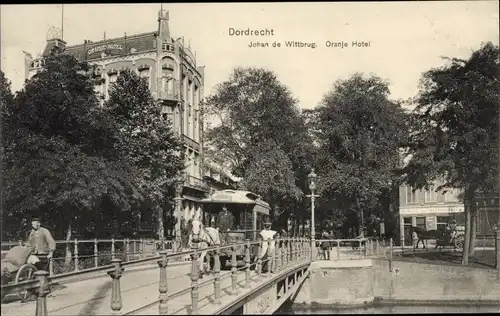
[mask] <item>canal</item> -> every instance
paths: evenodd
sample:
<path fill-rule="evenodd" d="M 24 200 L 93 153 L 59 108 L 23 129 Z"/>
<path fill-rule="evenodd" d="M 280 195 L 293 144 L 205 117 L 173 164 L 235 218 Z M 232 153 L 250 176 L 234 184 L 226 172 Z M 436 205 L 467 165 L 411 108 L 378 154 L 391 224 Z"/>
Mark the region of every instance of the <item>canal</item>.
<path fill-rule="evenodd" d="M 444 304 L 439 306 L 433 305 L 406 305 L 402 306 L 388 305 L 375 305 L 363 307 L 350 308 L 326 307 L 305 308 L 301 307 L 297 308 L 289 304 L 284 305 L 281 309 L 276 312 L 275 315 L 308 315 L 331 314 L 404 314 L 427 313 L 434 313 L 438 314 L 449 313 L 496 313 L 500 312 L 500 306 L 453 305 L 448 305 Z"/>

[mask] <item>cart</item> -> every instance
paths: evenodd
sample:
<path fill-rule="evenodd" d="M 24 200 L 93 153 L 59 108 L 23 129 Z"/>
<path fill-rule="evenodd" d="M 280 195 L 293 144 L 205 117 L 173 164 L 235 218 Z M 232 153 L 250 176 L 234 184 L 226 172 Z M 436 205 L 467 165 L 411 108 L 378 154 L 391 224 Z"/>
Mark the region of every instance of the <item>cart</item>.
<path fill-rule="evenodd" d="M 10 284 L 17 284 L 24 281 L 34 279 L 37 268 L 32 264 L 26 263 L 31 252 L 30 248 L 22 246 L 17 246 L 10 249 L 7 253 L 5 257 L 1 262 L 1 278 L 2 286 Z M 32 298 L 34 294 L 32 290 L 20 290 L 17 294 L 23 303 L 24 302 L 28 301 Z M 2 301 L 6 294 L 2 290 L 1 297 Z M 25 262 L 21 264 L 20 262 Z"/>
<path fill-rule="evenodd" d="M 453 246 L 454 248 L 459 250 L 463 249 L 464 241 L 464 231 L 460 229 L 459 230 L 458 226 L 454 234 L 450 231 L 443 231 L 436 239 L 436 244 L 435 248 L 441 247 L 441 248 L 449 246 Z"/>

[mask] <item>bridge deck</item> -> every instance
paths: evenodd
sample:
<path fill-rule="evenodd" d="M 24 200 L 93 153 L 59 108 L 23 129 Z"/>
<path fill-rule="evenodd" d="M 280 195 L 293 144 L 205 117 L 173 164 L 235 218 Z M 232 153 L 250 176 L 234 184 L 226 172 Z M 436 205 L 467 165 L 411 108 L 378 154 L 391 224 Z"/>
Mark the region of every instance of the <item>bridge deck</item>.
<path fill-rule="evenodd" d="M 59 286 L 47 299 L 48 315 L 111 315 L 110 303 L 112 279 L 107 275 L 104 273 L 97 277 Z M 155 301 L 158 297 L 159 269 L 157 265 L 147 265 L 141 268 L 137 267 L 136 269 L 125 269 L 124 273 L 120 281 L 123 304 L 122 314 L 128 312 Z M 168 267 L 168 278 L 169 290 L 176 291 L 184 288 L 188 285 L 187 281 L 191 266 L 190 264 L 179 265 Z M 22 303 L 18 301 L 14 301 L 6 304 L 2 304 L 1 315 L 17 316 L 34 315 L 36 302 Z M 10 301 L 7 296 L 4 301 Z"/>
<path fill-rule="evenodd" d="M 94 278 L 59 286 L 47 299 L 48 315 L 110 315 L 111 283 L 111 278 L 104 274 Z M 120 281 L 123 306 L 120 314 L 151 315 L 159 314 L 157 301 L 159 294 L 158 290 L 159 270 L 157 266 L 150 265 L 126 270 Z M 251 284 L 250 288 L 245 288 L 245 271 L 238 271 L 238 295 L 230 294 L 231 285 L 230 271 L 221 271 L 221 304 L 214 304 L 214 289 L 213 282 L 206 282 L 213 280 L 213 276 L 206 276 L 200 280 L 198 307 L 198 314 L 214 314 L 219 309 L 230 305 L 237 300 L 246 296 L 269 279 L 263 276 L 259 278 L 254 271 L 251 271 Z M 168 303 L 168 314 L 186 315 L 191 313 L 191 290 L 171 298 L 170 296 L 190 287 L 191 283 L 190 274 L 191 264 L 169 266 L 167 274 L 169 300 Z M 22 303 L 18 301 L 11 301 L 10 303 L 2 304 L 1 315 L 18 316 L 33 315 L 35 308 L 35 302 Z"/>

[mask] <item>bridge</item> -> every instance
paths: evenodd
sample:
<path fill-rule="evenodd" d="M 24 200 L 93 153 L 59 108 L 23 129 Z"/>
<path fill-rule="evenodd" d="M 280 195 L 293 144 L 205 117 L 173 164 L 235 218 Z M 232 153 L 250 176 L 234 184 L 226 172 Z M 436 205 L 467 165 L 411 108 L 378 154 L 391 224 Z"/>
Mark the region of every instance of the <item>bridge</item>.
<path fill-rule="evenodd" d="M 259 253 L 264 245 L 262 241 L 227 245 L 205 249 L 213 253 L 214 260 L 213 272 L 200 279 L 198 261 L 200 249 L 178 252 L 162 250 L 157 255 L 126 261 L 117 258 L 111 259 L 111 264 L 87 270 L 51 276 L 45 271 L 35 271 L 36 279 L 3 286 L 1 292 L 7 294 L 2 305 L 2 315 L 50 315 L 107 315 L 111 314 L 136 315 L 168 314 L 181 315 L 212 314 L 272 314 L 281 307 L 283 303 L 294 296 L 308 275 L 310 263 L 318 259 L 320 240 L 312 244 L 311 240 L 302 238 L 284 238 L 273 241 L 266 241 L 270 255 L 251 261 L 251 246 L 257 246 Z M 377 242 L 355 239 L 357 240 L 332 240 L 331 256 L 330 260 L 337 260 L 365 258 L 385 252 L 384 247 Z M 15 301 L 15 293 L 26 289 L 35 293 L 36 299 L 26 303 Z M 231 253 L 230 270 L 221 269 L 220 254 L 224 251 Z M 239 264 L 236 256 L 238 247 L 244 247 L 244 263 Z M 186 257 L 194 260 L 183 261 Z"/>

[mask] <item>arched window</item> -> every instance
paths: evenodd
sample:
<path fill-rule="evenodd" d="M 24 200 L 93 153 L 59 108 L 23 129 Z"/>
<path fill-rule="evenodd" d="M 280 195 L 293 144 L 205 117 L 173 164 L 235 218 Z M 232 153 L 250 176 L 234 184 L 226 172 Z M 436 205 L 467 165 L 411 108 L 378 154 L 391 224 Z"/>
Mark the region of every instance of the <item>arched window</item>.
<path fill-rule="evenodd" d="M 144 78 L 146 81 L 149 89 L 151 86 L 150 73 L 150 69 L 148 68 L 143 68 L 139 70 L 139 74 L 140 78 Z"/>

